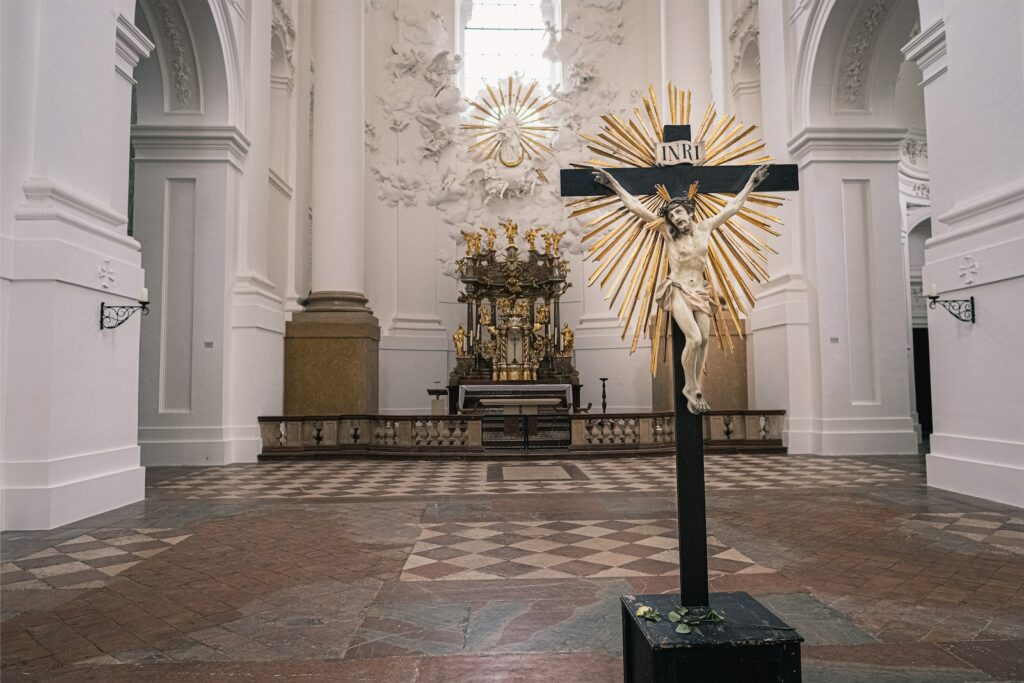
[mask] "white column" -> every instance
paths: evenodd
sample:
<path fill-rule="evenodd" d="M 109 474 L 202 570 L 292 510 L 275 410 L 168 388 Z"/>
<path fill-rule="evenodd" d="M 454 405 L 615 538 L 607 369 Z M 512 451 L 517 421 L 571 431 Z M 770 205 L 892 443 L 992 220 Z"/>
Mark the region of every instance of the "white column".
<path fill-rule="evenodd" d="M 363 299 L 364 283 L 364 141 L 363 33 L 364 13 L 362 3 L 315 0 L 313 7 L 313 52 L 317 72 L 314 107 L 313 188 L 312 289 L 314 293 L 347 292 Z"/>
<path fill-rule="evenodd" d="M 711 98 L 711 64 L 709 48 L 710 31 L 705 30 L 709 23 L 709 13 L 708 0 L 660 0 L 662 69 L 663 79 L 666 83 L 671 80 L 676 86 L 691 90 L 694 103 L 692 117 L 699 119 Z M 659 94 L 664 93 L 664 86 Z"/>

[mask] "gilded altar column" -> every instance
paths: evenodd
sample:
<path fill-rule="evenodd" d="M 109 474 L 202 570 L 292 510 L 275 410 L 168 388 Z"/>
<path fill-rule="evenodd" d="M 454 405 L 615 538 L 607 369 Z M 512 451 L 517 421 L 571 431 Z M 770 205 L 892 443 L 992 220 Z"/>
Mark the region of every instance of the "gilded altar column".
<path fill-rule="evenodd" d="M 363 67 L 364 15 L 362 2 L 315 0 L 312 9 L 312 46 L 316 73 L 314 99 L 312 161 L 312 294 L 304 301 L 305 311 L 296 314 L 287 327 L 284 402 L 286 414 L 376 413 L 378 409 L 378 365 L 380 329 L 364 293 L 364 71 Z"/>

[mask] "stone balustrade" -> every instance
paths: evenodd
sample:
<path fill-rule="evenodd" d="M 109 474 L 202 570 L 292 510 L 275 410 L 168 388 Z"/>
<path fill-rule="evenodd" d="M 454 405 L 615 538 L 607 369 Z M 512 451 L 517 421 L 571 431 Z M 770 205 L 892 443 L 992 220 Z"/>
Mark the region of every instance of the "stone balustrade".
<path fill-rule="evenodd" d="M 462 416 L 418 416 L 260 417 L 260 428 L 264 455 L 310 452 L 322 454 L 326 452 L 351 453 L 397 452 L 422 453 L 435 452 L 439 454 L 482 449 L 480 420 Z"/>
<path fill-rule="evenodd" d="M 474 416 L 387 416 L 347 415 L 346 416 L 260 417 L 260 427 L 264 456 L 405 454 L 418 456 L 443 455 L 472 455 L 486 457 L 491 454 L 482 444 L 482 420 Z M 567 415 L 570 438 L 569 452 L 579 456 L 592 452 L 596 455 L 671 454 L 675 448 L 674 417 L 670 412 L 658 413 L 610 414 L 581 414 Z M 785 452 L 781 436 L 785 412 L 781 411 L 714 411 L 704 416 L 705 451 L 711 453 L 751 452 L 756 453 Z M 550 456 L 552 451 L 536 451 Z"/>

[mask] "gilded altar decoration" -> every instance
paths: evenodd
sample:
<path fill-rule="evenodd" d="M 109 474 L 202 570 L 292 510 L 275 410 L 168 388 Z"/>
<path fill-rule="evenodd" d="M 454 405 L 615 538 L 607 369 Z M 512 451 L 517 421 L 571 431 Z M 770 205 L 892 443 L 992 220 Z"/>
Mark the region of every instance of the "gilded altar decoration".
<path fill-rule="evenodd" d="M 672 198 L 663 185 L 657 185 L 655 193 L 627 197 L 613 187 L 612 195 L 589 196 L 567 201 L 572 217 L 593 215 L 582 227 L 586 257 L 598 262 L 587 284 L 600 283 L 621 324 L 623 339 L 632 330 L 631 351 L 635 351 L 642 333 L 653 339 L 651 369 L 654 373 L 658 351 L 665 343 L 669 313 L 657 300 L 674 296 L 672 291 L 657 293 L 655 288 L 668 280 L 670 250 L 665 210 L 680 202 L 693 206 L 692 220 L 695 225 L 723 216 L 709 236 L 703 276 L 707 284 L 707 309 L 720 343 L 732 344 L 725 327 L 730 324 L 741 337 L 743 333 L 741 318 L 756 301 L 751 284 L 768 282 L 767 255 L 779 253 L 762 238 L 781 234 L 772 226 L 782 221 L 763 211 L 780 206 L 783 200 L 778 196 L 751 191 L 760 179 L 742 193 L 745 201 L 734 213 L 736 194 L 703 193 L 694 185 L 688 198 Z M 739 123 L 734 116 L 719 115 L 713 104 L 708 106 L 688 143 L 665 142 L 663 124 L 690 125 L 691 93 L 668 84 L 668 120 L 664 120 L 652 85 L 627 121 L 613 114 L 601 116 L 603 124 L 598 135 L 581 134 L 594 158 L 573 167 L 596 170 L 623 168 L 650 168 L 682 163 L 711 167 L 723 165 L 762 166 L 772 159 L 764 153 L 765 145 L 755 134 L 756 126 Z M 598 182 L 605 185 L 607 180 L 599 176 Z"/>
<path fill-rule="evenodd" d="M 565 324 L 561 332 L 562 342 L 562 347 L 561 351 L 562 355 L 570 356 L 572 355 L 574 340 L 574 334 L 567 324 Z"/>
<path fill-rule="evenodd" d="M 570 285 L 567 281 L 568 264 L 559 252 L 552 232 L 537 227 L 526 232 L 527 250 L 523 254 L 515 243 L 519 226 L 507 219 L 501 223 L 505 239 L 504 249 L 497 250 L 497 232 L 490 228 L 483 228 L 476 236 L 487 236 L 487 245 L 482 249 L 467 249 L 467 255 L 456 263 L 463 290 L 458 300 L 467 307 L 465 328 L 461 323 L 452 339 L 456 350 L 456 365 L 449 378 L 449 385 L 498 382 L 537 382 L 578 385 L 579 379 L 572 358 L 572 332 L 566 324 L 560 331 L 559 308 L 560 298 Z M 537 236 L 556 248 L 538 251 L 535 242 Z M 464 233 L 469 244 L 474 233 Z"/>
<path fill-rule="evenodd" d="M 472 123 L 462 124 L 463 129 L 473 131 L 474 142 L 468 148 L 478 163 L 494 159 L 509 168 L 519 167 L 524 161 L 537 157 L 554 156 L 554 151 L 550 145 L 550 137 L 557 127 L 544 122 L 549 119 L 548 109 L 557 101 L 539 90 L 537 81 L 526 85 L 512 76 L 500 81 L 497 87 L 486 84 L 486 91 L 476 100 L 466 100 L 473 109 L 470 119 Z"/>
<path fill-rule="evenodd" d="M 466 256 L 472 256 L 480 253 L 481 249 L 482 235 L 478 233 L 462 231 L 462 235 L 466 242 Z"/>
<path fill-rule="evenodd" d="M 497 233 L 495 229 L 489 227 L 480 228 L 486 237 L 486 248 L 488 252 L 494 252 L 497 238 Z"/>
<path fill-rule="evenodd" d="M 456 357 L 464 357 L 466 354 L 466 331 L 460 323 L 453 335 L 453 343 L 456 354 Z"/>

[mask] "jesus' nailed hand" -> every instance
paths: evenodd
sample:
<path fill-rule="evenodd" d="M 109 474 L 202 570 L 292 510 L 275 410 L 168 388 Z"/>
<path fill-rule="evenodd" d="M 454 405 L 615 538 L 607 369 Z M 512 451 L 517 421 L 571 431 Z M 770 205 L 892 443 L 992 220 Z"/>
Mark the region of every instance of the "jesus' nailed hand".
<path fill-rule="evenodd" d="M 629 211 L 663 234 L 667 248 L 669 265 L 668 277 L 657 285 L 654 294 L 657 305 L 669 312 L 683 333 L 687 341 L 680 357 L 686 380 L 682 391 L 691 413 L 698 414 L 711 410 L 702 394 L 702 382 L 711 320 L 719 305 L 711 299 L 709 285 L 704 276 L 708 255 L 708 242 L 713 231 L 738 213 L 751 192 L 768 176 L 768 165 L 762 165 L 754 170 L 743 189 L 716 214 L 695 222 L 695 187 L 691 187 L 690 196 L 673 198 L 665 205 L 660 214 L 656 214 L 623 188 L 606 169 L 596 169 L 593 173 L 595 180 L 615 193 Z"/>

